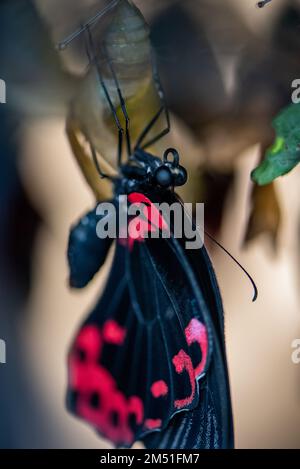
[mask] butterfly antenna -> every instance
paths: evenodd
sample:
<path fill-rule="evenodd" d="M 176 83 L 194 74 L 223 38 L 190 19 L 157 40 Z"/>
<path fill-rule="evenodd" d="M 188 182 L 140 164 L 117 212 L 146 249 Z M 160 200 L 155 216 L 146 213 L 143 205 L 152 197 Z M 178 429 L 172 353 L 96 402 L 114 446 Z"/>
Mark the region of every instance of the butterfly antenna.
<path fill-rule="evenodd" d="M 258 289 L 253 279 L 249 273 L 247 271 L 233 255 L 223 246 L 206 231 L 205 230 L 205 235 L 210 239 L 228 255 L 241 269 L 243 271 L 250 281 L 253 287 L 254 293 L 252 300 L 254 302 L 255 302 L 258 296 Z"/>
<path fill-rule="evenodd" d="M 87 28 L 92 26 L 103 16 L 109 11 L 115 7 L 119 2 L 121 0 L 113 0 L 104 8 L 97 13 L 92 17 L 78 29 L 67 37 L 62 41 L 57 44 L 57 48 L 60 52 L 61 51 L 65 50 L 71 42 L 84 32 L 85 32 Z"/>

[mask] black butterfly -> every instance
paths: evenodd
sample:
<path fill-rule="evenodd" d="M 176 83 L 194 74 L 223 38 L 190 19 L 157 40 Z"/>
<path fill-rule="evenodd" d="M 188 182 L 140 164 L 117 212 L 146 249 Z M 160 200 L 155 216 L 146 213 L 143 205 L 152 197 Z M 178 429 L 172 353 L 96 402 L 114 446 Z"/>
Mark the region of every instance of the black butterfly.
<path fill-rule="evenodd" d="M 111 202 L 117 213 L 124 209 L 121 203 L 123 195 L 129 196 L 126 203 L 141 207 L 140 214 L 132 218 L 147 235 L 155 228 L 161 233 L 168 228 L 171 237 L 132 237 L 126 224 L 126 236 L 116 238 L 113 264 L 103 295 L 79 331 L 70 350 L 68 361 L 69 373 L 67 402 L 69 410 L 89 423 L 103 436 L 118 446 L 131 446 L 135 440 L 143 440 L 148 448 L 228 448 L 233 446 L 233 429 L 224 340 L 223 307 L 216 278 L 206 249 L 188 250 L 185 246 L 186 238 L 174 238 L 174 221 L 166 220 L 159 212 L 153 221 L 156 203 L 179 204 L 183 222 L 192 224 L 173 188 L 185 184 L 187 177 L 186 170 L 180 165 L 178 152 L 169 148 L 161 159 L 149 153 L 145 150 L 169 131 L 169 116 L 160 82 L 155 72 L 155 79 L 163 105 L 143 131 L 132 151 L 129 128 L 125 132 L 129 160 L 121 165 L 121 144 L 118 150 L 119 174 L 111 179 L 114 186 L 114 198 Z M 101 239 L 97 236 L 97 225 L 102 219 L 95 208 L 81 219 L 71 231 L 68 252 L 71 287 L 82 288 L 89 282 L 103 264 L 113 241 L 111 238 Z M 147 141 L 148 134 L 164 112 L 168 126 L 155 137 Z M 89 58 L 91 62 L 95 56 L 92 37 L 87 24 Z M 95 150 L 91 147 L 94 160 L 101 176 L 105 178 L 98 163 Z M 108 92 L 99 68 L 99 80 L 106 96 Z M 126 105 L 120 91 L 120 104 L 127 119 Z M 117 112 L 107 96 L 114 116 Z M 105 215 L 108 221 L 113 212 Z"/>
<path fill-rule="evenodd" d="M 149 239 L 134 242 L 131 249 L 117 241 L 112 268 L 105 290 L 98 304 L 80 329 L 69 354 L 69 379 L 68 406 L 70 410 L 93 425 L 99 433 L 118 445 L 125 446 L 142 439 L 148 448 L 227 448 L 233 445 L 232 420 L 223 333 L 224 329 L 222 304 L 214 272 L 206 250 L 188 251 L 184 250 L 184 240 L 171 239 Z M 96 234 L 96 226 L 99 219 L 94 210 L 80 220 L 71 233 L 68 253 L 71 272 L 71 286 L 79 288 L 84 287 L 102 265 L 109 249 L 111 240 L 100 240 Z M 178 200 L 174 194 L 151 188 L 146 193 L 146 187 L 143 193 L 133 193 L 135 200 L 163 200 L 169 204 Z"/>

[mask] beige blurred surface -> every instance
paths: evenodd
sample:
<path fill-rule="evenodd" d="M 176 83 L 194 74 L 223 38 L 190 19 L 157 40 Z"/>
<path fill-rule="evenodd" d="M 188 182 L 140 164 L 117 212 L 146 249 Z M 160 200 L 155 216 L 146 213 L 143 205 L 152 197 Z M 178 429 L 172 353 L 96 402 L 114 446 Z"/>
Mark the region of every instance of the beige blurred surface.
<path fill-rule="evenodd" d="M 291 356 L 291 343 L 293 339 L 300 336 L 300 314 L 298 284 L 297 229 L 299 209 L 299 200 L 298 193 L 300 173 L 299 168 L 292 174 L 279 180 L 276 185 L 284 212 L 284 220 L 278 257 L 274 258 L 268 250 L 269 246 L 263 237 L 252 244 L 245 252 L 238 249 L 242 240 L 249 183 L 248 178 L 256 156 L 254 147 L 249 153 L 241 165 L 236 197 L 228 206 L 222 241 L 241 261 L 254 276 L 259 289 L 259 297 L 255 305 L 250 302 L 251 290 L 238 270 L 220 253 L 215 253 L 215 265 L 222 290 L 225 309 L 227 348 L 230 372 L 237 448 L 263 448 L 300 447 L 300 366 L 292 363 Z"/>

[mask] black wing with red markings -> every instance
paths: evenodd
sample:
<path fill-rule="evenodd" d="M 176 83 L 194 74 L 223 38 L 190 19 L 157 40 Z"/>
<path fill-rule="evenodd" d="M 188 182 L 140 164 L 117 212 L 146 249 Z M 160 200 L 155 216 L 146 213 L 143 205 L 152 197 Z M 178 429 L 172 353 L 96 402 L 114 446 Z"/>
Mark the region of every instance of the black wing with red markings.
<path fill-rule="evenodd" d="M 204 247 L 198 253 L 185 251 L 183 240 L 171 239 L 129 239 L 125 246 L 118 241 L 111 273 L 104 294 L 78 333 L 69 354 L 69 379 L 68 404 L 71 411 L 93 425 L 99 433 L 118 446 L 129 446 L 138 439 L 144 439 L 147 446 L 172 447 L 178 439 L 178 447 L 229 447 L 232 437 L 231 410 L 223 338 L 223 311 L 217 285 L 209 259 Z M 99 239 L 94 235 L 83 236 L 83 231 L 95 226 L 96 213 L 90 212 L 90 223 L 80 222 L 71 233 L 69 251 L 72 285 L 81 285 L 93 277 L 96 269 L 95 249 L 99 252 L 98 263 L 100 267 L 109 248 L 109 243 Z M 82 272 L 78 268 L 90 254 L 94 260 L 87 260 Z M 216 429 L 217 436 L 213 433 L 212 428 Z"/>
<path fill-rule="evenodd" d="M 233 426 L 231 405 L 224 336 L 224 319 L 222 302 L 214 270 L 207 252 L 204 246 L 197 250 L 185 250 L 189 265 L 204 296 L 206 304 L 209 310 L 209 321 L 212 337 L 212 352 L 208 368 L 204 376 L 199 382 L 199 402 L 195 409 L 185 413 L 176 415 L 170 422 L 167 428 L 160 433 L 154 433 L 145 437 L 143 441 L 146 447 L 150 449 L 208 449 L 233 448 L 234 444 Z M 178 199 L 173 194 L 168 203 L 172 203 Z M 178 240 L 184 249 L 184 240 Z"/>

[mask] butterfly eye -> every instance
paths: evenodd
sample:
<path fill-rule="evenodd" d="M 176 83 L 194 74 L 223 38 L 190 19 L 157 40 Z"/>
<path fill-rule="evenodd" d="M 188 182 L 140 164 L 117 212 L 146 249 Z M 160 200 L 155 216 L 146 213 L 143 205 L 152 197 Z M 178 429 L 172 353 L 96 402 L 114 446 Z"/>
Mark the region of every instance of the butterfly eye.
<path fill-rule="evenodd" d="M 184 167 L 180 166 L 178 167 L 178 171 L 175 178 L 175 184 L 176 186 L 180 186 L 184 185 L 187 181 L 187 172 Z"/>
<path fill-rule="evenodd" d="M 170 187 L 173 183 L 173 176 L 171 171 L 168 166 L 162 165 L 156 171 L 154 176 L 156 180 L 157 183 L 162 187 Z"/>

